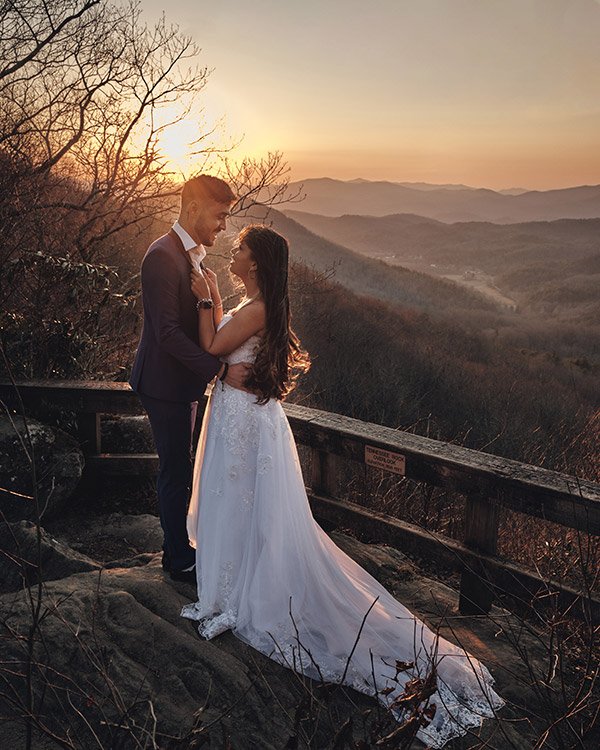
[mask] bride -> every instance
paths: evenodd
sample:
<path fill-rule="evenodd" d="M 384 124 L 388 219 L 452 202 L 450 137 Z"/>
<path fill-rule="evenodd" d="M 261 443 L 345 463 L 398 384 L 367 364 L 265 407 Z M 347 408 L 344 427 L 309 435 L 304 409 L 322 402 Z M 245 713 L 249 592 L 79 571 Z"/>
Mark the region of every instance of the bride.
<path fill-rule="evenodd" d="M 229 269 L 243 281 L 247 298 L 232 312 L 224 316 L 217 281 L 213 272 L 193 273 L 192 288 L 198 300 L 201 347 L 228 363 L 253 362 L 246 384 L 248 390 L 239 390 L 220 382 L 214 386 L 204 417 L 195 463 L 192 497 L 188 517 L 188 534 L 196 552 L 198 601 L 184 606 L 182 616 L 197 621 L 200 634 L 208 640 L 227 630 L 277 662 L 314 679 L 343 683 L 361 692 L 374 695 L 403 721 L 403 691 L 412 678 L 433 676 L 427 714 L 432 721 L 418 731 L 417 737 L 435 749 L 491 716 L 504 703 L 491 687 L 493 680 L 486 667 L 462 649 L 437 636 L 336 545 L 315 522 L 309 506 L 295 444 L 281 402 L 293 385 L 295 374 L 308 368 L 308 360 L 291 328 L 288 293 L 288 243 L 282 236 L 264 226 L 250 226 L 241 231 Z"/>

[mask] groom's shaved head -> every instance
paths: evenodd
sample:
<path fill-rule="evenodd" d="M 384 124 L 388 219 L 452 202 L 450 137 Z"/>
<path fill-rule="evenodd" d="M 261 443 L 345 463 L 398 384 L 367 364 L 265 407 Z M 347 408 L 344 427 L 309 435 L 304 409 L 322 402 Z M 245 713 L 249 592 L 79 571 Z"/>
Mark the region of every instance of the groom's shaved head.
<path fill-rule="evenodd" d="M 181 196 L 181 203 L 182 207 L 187 206 L 190 202 L 195 201 L 201 203 L 208 201 L 223 204 L 231 204 L 236 200 L 236 196 L 228 184 L 228 183 L 221 179 L 211 175 L 203 174 L 196 176 L 185 182 Z"/>

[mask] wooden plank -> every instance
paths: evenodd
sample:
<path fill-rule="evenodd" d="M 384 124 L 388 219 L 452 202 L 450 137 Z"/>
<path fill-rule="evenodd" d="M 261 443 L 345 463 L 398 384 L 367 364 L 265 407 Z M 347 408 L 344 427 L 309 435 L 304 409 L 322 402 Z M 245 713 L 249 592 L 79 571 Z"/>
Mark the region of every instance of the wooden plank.
<path fill-rule="evenodd" d="M 137 396 L 126 383 L 54 381 L 18 383 L 21 396 L 27 407 L 36 407 L 59 406 L 76 412 L 93 413 L 143 414 L 144 411 Z M 0 397 L 10 408 L 17 408 L 17 402 L 12 386 L 0 382 Z"/>
<path fill-rule="evenodd" d="M 488 454 L 326 412 L 290 405 L 284 405 L 297 441 L 363 463 L 365 445 L 392 450 L 405 457 L 405 474 L 407 478 L 450 489 L 466 495 L 475 493 L 520 512 L 584 531 L 596 535 L 600 535 L 600 484 L 582 480 L 577 477 L 532 466 L 501 457 Z"/>
<path fill-rule="evenodd" d="M 559 607 L 564 611 L 569 610 L 569 615 L 600 624 L 600 599 L 587 597 L 585 593 L 552 579 L 544 580 L 531 570 L 505 560 L 476 552 L 457 541 L 428 531 L 412 524 L 377 513 L 355 504 L 338 501 L 309 494 L 309 498 L 314 515 L 317 519 L 342 528 L 352 528 L 363 541 L 387 544 L 410 556 L 433 561 L 457 571 L 483 569 L 495 593 L 505 593 L 529 606 L 536 595 L 543 595 L 541 602 L 548 601 L 549 595 L 557 599 Z"/>
<path fill-rule="evenodd" d="M 101 424 L 100 415 L 96 413 L 78 413 L 77 418 L 78 436 L 80 444 L 85 455 L 98 455 L 101 451 Z"/>
<path fill-rule="evenodd" d="M 399 454 L 405 458 L 406 476 L 410 479 L 448 488 L 467 495 L 476 493 L 520 512 L 600 536 L 600 485 L 568 475 L 539 468 L 511 460 L 331 413 L 290 404 L 283 404 L 297 441 L 327 453 L 344 457 L 363 463 L 365 447 L 369 446 Z M 141 414 L 143 410 L 137 397 L 125 383 L 58 381 L 32 382 L 20 385 L 23 398 L 28 402 L 42 400 L 82 412 Z M 0 384 L 0 398 L 14 407 L 14 393 L 11 384 Z"/>
<path fill-rule="evenodd" d="M 467 548 L 492 556 L 496 555 L 497 549 L 499 518 L 498 506 L 475 494 L 467 496 L 465 511 L 465 534 L 464 543 Z M 461 576 L 459 609 L 462 614 L 470 615 L 477 614 L 485 614 L 489 612 L 494 596 L 493 588 L 487 578 L 487 572 L 484 565 L 477 564 L 463 571 Z"/>
<path fill-rule="evenodd" d="M 132 391 L 128 383 L 100 381 L 25 381 L 17 384 L 25 405 L 33 406 L 60 406 L 73 411 L 87 413 L 140 415 L 145 413 L 137 394 Z M 11 383 L 0 382 L 0 399 L 11 408 L 18 408 L 18 402 Z M 202 410 L 206 402 L 206 394 L 202 400 Z"/>
<path fill-rule="evenodd" d="M 316 448 L 312 448 L 311 477 L 311 489 L 316 494 L 326 496 L 334 496 L 335 492 L 335 487 L 334 466 L 333 462 L 335 457 L 331 454 L 327 453 Z"/>

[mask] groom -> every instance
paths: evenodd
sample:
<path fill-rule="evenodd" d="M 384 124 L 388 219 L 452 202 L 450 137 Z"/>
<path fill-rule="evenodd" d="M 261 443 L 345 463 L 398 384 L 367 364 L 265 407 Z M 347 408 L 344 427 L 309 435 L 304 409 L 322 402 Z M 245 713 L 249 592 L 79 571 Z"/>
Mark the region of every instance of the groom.
<path fill-rule="evenodd" d="M 164 536 L 163 549 L 163 565 L 172 579 L 195 583 L 195 552 L 189 543 L 186 527 L 186 519 L 192 476 L 191 446 L 198 400 L 203 396 L 208 381 L 217 376 L 233 387 L 241 387 L 246 376 L 246 364 L 227 366 L 199 347 L 197 302 L 191 290 L 190 275 L 192 268 L 199 270 L 206 252 L 204 248 L 212 246 L 218 233 L 224 230 L 235 196 L 227 182 L 209 175 L 199 175 L 186 182 L 182 188 L 180 216 L 169 232 L 155 241 L 148 249 L 142 262 L 141 275 L 143 310 L 143 328 L 129 383 L 138 395 L 148 415 L 159 458 L 157 486 L 159 513 Z"/>

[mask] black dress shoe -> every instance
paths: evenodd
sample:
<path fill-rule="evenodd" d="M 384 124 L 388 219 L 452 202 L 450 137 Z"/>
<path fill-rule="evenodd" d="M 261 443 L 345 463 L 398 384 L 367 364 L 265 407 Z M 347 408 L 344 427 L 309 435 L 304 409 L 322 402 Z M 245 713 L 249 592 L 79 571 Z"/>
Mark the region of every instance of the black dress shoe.
<path fill-rule="evenodd" d="M 195 586 L 197 584 L 196 573 L 196 565 L 190 570 L 183 571 L 171 570 L 170 573 L 170 577 L 172 580 L 189 583 Z"/>

